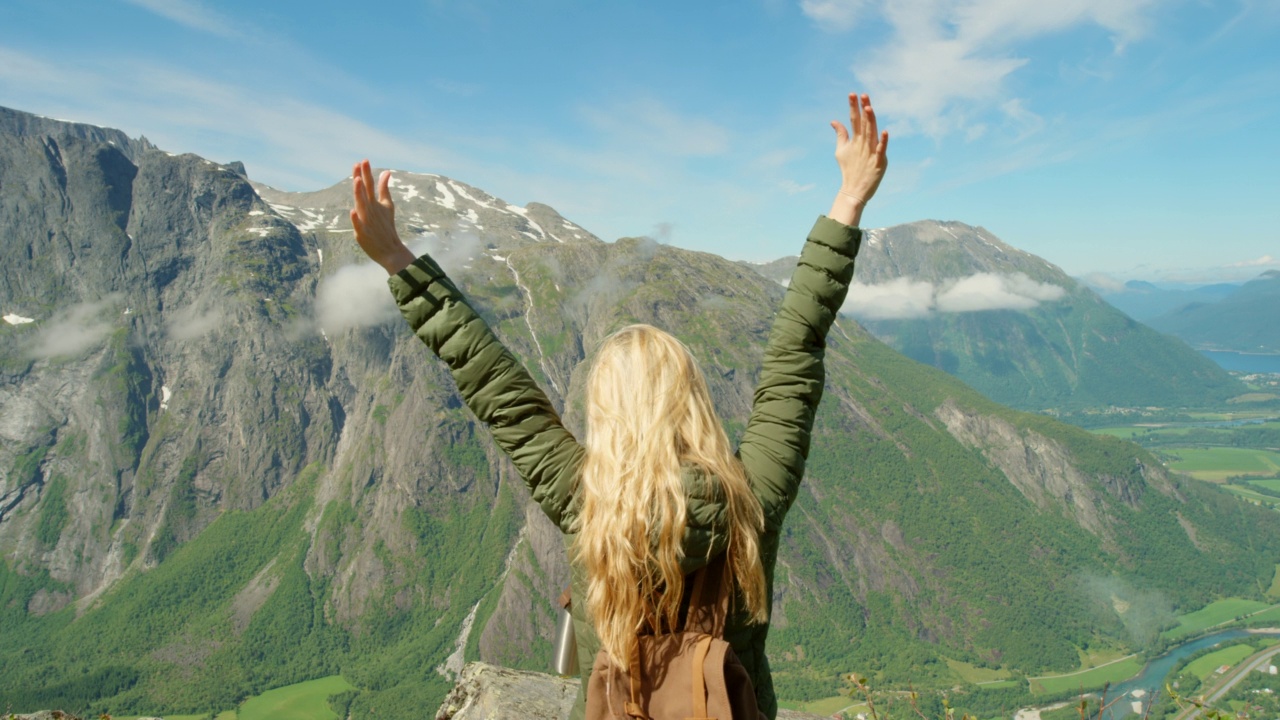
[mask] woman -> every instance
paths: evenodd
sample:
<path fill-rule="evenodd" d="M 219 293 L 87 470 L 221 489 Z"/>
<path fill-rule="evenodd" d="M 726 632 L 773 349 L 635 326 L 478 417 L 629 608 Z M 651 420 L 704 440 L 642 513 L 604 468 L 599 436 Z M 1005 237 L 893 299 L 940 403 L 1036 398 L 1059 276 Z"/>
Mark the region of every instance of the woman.
<path fill-rule="evenodd" d="M 602 345 L 588 380 L 586 445 L 578 444 L 529 374 L 497 339 L 431 257 L 414 258 L 397 234 L 387 171 L 378 180 L 376 198 L 369 161 L 356 164 L 353 173 L 355 205 L 351 218 L 359 246 L 391 275 L 389 286 L 402 312 L 417 336 L 448 364 L 462 396 L 510 458 L 547 516 L 566 534 L 573 571 L 573 605 L 584 689 L 597 650 L 602 647 L 623 668 L 638 628 L 675 626 L 687 575 L 725 551 L 727 579 L 738 592 L 724 635 L 753 680 L 759 710 L 772 719 L 777 711 L 765 649 L 780 528 L 801 482 L 812 423 L 824 384 L 823 339 L 845 298 L 861 236 L 856 226 L 885 173 L 888 134 L 879 132 L 868 96 L 849 95 L 851 130 L 833 120 L 842 184 L 826 217 L 819 218 L 809 236 L 770 335 L 750 419 L 736 455 L 731 453 L 702 376 L 688 350 L 671 336 L 647 325 L 624 328 Z M 581 717 L 584 699 L 580 693 L 573 717 Z"/>

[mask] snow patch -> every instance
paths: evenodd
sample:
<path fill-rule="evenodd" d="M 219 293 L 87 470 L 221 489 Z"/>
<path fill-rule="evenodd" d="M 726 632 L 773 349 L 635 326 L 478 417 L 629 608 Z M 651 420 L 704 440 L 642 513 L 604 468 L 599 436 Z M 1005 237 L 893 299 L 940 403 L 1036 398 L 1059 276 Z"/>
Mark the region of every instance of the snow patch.
<path fill-rule="evenodd" d="M 167 385 L 162 385 L 161 392 L 160 410 L 166 410 L 168 407 L 168 403 L 172 396 L 172 393 L 170 389 Z"/>
<path fill-rule="evenodd" d="M 467 192 L 465 188 L 450 180 L 449 184 L 458 195 L 479 206 L 491 209 L 496 209 L 491 203 L 486 200 L 481 200 L 474 197 Z"/>
<path fill-rule="evenodd" d="M 248 213 L 251 216 L 260 216 L 265 214 L 265 211 L 259 210 L 253 210 Z"/>
<path fill-rule="evenodd" d="M 265 237 L 271 234 L 275 228 L 270 226 L 266 227 L 256 227 L 248 228 L 247 231 L 251 233 L 256 234 L 260 237 Z"/>
<path fill-rule="evenodd" d="M 468 208 L 464 216 L 466 219 L 474 225 L 478 225 L 480 219 L 474 208 Z"/>
<path fill-rule="evenodd" d="M 321 248 L 317 248 L 318 262 L 319 264 L 323 264 L 323 251 Z"/>
<path fill-rule="evenodd" d="M 34 322 L 34 319 L 21 316 L 14 313 L 3 315 L 4 320 L 11 325 L 20 325 Z"/>
<path fill-rule="evenodd" d="M 441 199 L 436 203 L 451 210 L 456 210 L 456 198 L 449 190 L 445 183 L 437 182 L 435 185 L 436 190 L 440 193 Z"/>

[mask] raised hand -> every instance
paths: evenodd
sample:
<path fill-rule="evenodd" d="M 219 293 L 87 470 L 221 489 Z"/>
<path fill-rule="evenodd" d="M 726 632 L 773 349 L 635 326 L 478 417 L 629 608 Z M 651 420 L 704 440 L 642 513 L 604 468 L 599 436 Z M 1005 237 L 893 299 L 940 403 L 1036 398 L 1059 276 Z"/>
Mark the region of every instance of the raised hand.
<path fill-rule="evenodd" d="M 852 133 L 839 121 L 830 122 L 836 134 L 835 158 L 842 174 L 842 183 L 828 217 L 848 225 L 856 225 L 860 220 L 862 210 L 877 190 L 887 168 L 888 131 L 878 132 L 876 117 L 868 95 L 849 94 L 850 121 Z"/>
<path fill-rule="evenodd" d="M 387 270 L 388 274 L 394 275 L 414 261 L 414 256 L 401 240 L 395 227 L 394 218 L 394 204 L 389 191 L 390 171 L 383 171 L 378 181 L 376 198 L 370 163 L 367 159 L 355 164 L 353 168 L 353 191 L 355 203 L 350 215 L 358 244 L 369 257 Z"/>

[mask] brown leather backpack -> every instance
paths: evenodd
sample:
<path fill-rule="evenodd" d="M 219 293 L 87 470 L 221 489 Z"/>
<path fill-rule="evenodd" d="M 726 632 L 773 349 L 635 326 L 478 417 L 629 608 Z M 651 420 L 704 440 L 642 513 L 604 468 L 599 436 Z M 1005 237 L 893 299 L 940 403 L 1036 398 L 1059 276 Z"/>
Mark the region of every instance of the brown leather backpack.
<path fill-rule="evenodd" d="M 732 590 L 722 580 L 725 559 L 722 555 L 694 575 L 686 619 L 682 629 L 671 633 L 639 635 L 633 646 L 628 671 L 617 667 L 603 649 L 597 654 L 588 686 L 586 701 L 586 719 L 594 720 L 765 720 L 758 710 L 750 677 L 727 642 L 722 639 Z"/>

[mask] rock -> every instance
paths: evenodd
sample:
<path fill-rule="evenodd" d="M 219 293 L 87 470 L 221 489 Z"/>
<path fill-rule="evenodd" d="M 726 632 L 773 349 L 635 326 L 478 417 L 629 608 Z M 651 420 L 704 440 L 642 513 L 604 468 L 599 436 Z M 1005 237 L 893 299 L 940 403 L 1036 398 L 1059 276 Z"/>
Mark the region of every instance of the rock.
<path fill-rule="evenodd" d="M 567 717 L 577 694 L 579 683 L 577 679 L 559 678 L 544 674 L 510 669 L 473 661 L 464 667 L 453 690 L 446 697 L 436 715 L 436 720 L 495 720 L 508 717 L 526 720 L 558 720 Z"/>
<path fill-rule="evenodd" d="M 466 665 L 459 676 L 456 686 L 445 699 L 435 716 L 436 720 L 501 720 L 507 718 L 526 720 L 560 720 L 569 716 L 580 682 L 575 678 L 562 678 L 540 673 L 515 670 L 474 661 Z M 778 710 L 779 720 L 824 720 L 821 716 L 790 710 Z"/>

